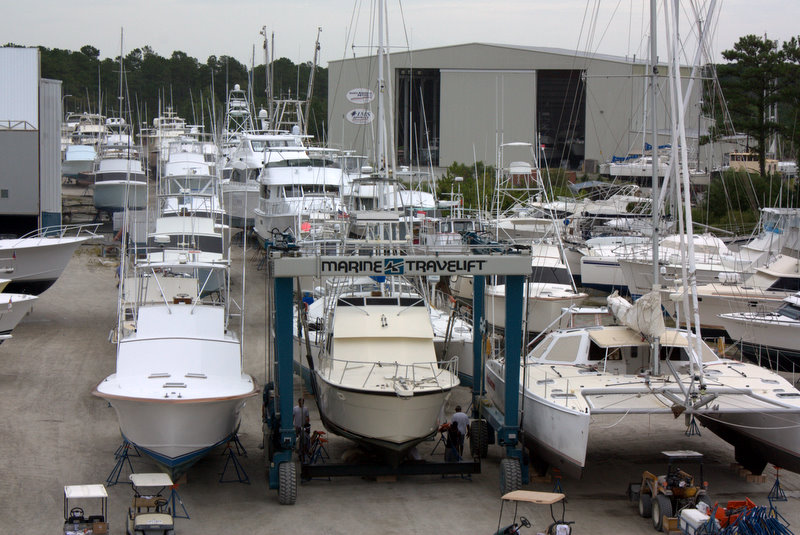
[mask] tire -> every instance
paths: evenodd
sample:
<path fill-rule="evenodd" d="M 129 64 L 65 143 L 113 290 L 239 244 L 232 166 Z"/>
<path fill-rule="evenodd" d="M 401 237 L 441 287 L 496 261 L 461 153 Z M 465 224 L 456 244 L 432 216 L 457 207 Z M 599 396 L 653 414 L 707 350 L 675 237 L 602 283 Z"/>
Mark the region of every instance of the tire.
<path fill-rule="evenodd" d="M 651 494 L 647 493 L 640 493 L 638 503 L 638 507 L 639 513 L 642 518 L 650 518 L 652 515 L 652 498 Z"/>
<path fill-rule="evenodd" d="M 504 495 L 510 492 L 520 489 L 522 484 L 521 469 L 518 459 L 509 458 L 501 459 L 500 468 L 500 486 L 501 494 Z"/>
<path fill-rule="evenodd" d="M 663 516 L 672 517 L 672 504 L 668 497 L 662 494 L 658 494 L 652 504 L 652 520 L 654 529 L 658 531 L 662 531 L 663 525 Z"/>
<path fill-rule="evenodd" d="M 295 505 L 297 496 L 297 485 L 296 466 L 294 462 L 284 462 L 279 465 L 279 486 L 278 491 L 279 499 L 279 503 L 283 505 Z"/>
<path fill-rule="evenodd" d="M 487 420 L 474 420 L 471 425 L 471 429 L 469 441 L 470 449 L 470 454 L 474 457 L 486 458 L 488 456 L 489 434 L 489 428 Z"/>

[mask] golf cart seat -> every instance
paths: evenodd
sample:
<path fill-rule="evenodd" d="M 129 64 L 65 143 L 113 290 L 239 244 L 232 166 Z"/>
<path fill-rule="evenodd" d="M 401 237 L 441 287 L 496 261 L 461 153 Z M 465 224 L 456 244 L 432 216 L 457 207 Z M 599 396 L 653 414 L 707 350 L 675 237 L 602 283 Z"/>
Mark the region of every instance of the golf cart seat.
<path fill-rule="evenodd" d="M 157 510 L 159 506 L 160 501 L 164 501 L 164 498 L 160 496 L 138 496 L 134 498 L 133 506 L 136 510 L 136 512 L 148 512 Z"/>

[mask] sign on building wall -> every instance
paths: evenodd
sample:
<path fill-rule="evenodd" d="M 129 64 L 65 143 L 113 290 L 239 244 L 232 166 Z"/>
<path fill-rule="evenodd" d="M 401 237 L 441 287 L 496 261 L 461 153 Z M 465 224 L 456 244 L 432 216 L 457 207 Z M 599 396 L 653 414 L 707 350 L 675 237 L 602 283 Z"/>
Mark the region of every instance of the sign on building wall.
<path fill-rule="evenodd" d="M 374 93 L 372 90 L 365 88 L 355 88 L 348 91 L 346 96 L 348 101 L 355 104 L 363 104 L 371 102 L 374 100 Z"/>
<path fill-rule="evenodd" d="M 360 125 L 365 125 L 371 123 L 374 119 L 374 114 L 372 111 L 365 109 L 353 109 L 348 112 L 345 116 L 348 121 L 353 124 Z"/>

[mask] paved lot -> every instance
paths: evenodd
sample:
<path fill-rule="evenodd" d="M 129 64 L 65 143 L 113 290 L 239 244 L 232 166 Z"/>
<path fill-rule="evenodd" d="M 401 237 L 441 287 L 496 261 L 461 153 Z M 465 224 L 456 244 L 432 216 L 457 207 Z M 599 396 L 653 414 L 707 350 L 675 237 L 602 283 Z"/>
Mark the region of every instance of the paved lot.
<path fill-rule="evenodd" d="M 40 298 L 32 313 L 14 332 L 14 338 L 0 345 L 1 414 L 4 423 L 0 437 L 0 511 L 5 533 L 33 534 L 59 531 L 62 521 L 62 485 L 103 482 L 114 465 L 114 452 L 121 440 L 114 410 L 90 393 L 94 385 L 115 369 L 115 352 L 107 337 L 116 321 L 115 265 L 99 258 L 97 246 L 85 246 L 75 255 L 61 279 Z M 246 407 L 240 438 L 249 455 L 241 460 L 252 484 L 217 482 L 226 458 L 216 451 L 192 468 L 179 491 L 192 518 L 176 520 L 177 532 L 194 534 L 247 533 L 302 533 L 325 534 L 364 533 L 493 533 L 498 524 L 499 504 L 498 467 L 502 452 L 493 445 L 480 475 L 467 479 L 426 476 L 402 478 L 395 482 L 378 482 L 354 477 L 301 484 L 296 506 L 279 506 L 276 492 L 266 489 L 261 441 L 260 404 L 255 401 Z M 721 500 L 748 497 L 763 505 L 774 478 L 771 470 L 766 484 L 746 483 L 728 467 L 733 460 L 732 449 L 705 429 L 701 437 L 685 437 L 681 419 L 631 417 L 598 419 L 591 430 L 589 467 L 583 479 L 561 483 L 569 499 L 567 518 L 576 521 L 575 533 L 614 534 L 654 533 L 648 521 L 638 517 L 635 506 L 624 495 L 628 482 L 637 479 L 644 469 L 662 471 L 661 449 L 696 449 L 706 455 L 706 475 L 712 495 Z M 246 263 L 245 336 L 246 369 L 262 383 L 265 375 L 264 274 L 256 270 L 249 250 Z M 132 494 L 129 485 L 110 486 L 111 534 L 124 533 L 124 515 Z M 781 480 L 790 500 L 779 509 L 795 526 L 800 525 L 800 476 L 786 473 Z M 532 534 L 542 531 L 550 521 L 547 507 L 526 507 L 519 511 L 533 521 Z M 349 447 L 346 441 L 331 437 L 331 453 L 335 460 Z M 306 393 L 314 429 L 322 429 L 311 396 Z M 469 398 L 466 389 L 458 389 L 447 410 Z M 133 458 L 136 472 L 154 469 L 145 459 Z M 242 301 L 240 266 L 234 277 L 237 303 Z M 552 491 L 552 483 L 532 483 L 526 489 Z M 423 455 L 435 446 L 433 441 L 422 444 Z"/>

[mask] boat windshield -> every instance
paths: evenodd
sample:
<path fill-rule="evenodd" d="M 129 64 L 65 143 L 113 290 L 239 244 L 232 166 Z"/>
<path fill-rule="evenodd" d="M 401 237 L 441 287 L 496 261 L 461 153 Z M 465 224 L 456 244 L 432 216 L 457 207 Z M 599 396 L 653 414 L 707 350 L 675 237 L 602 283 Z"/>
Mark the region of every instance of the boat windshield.
<path fill-rule="evenodd" d="M 800 308 L 796 305 L 790 303 L 786 303 L 779 308 L 777 312 L 782 315 L 794 320 L 800 320 Z"/>

